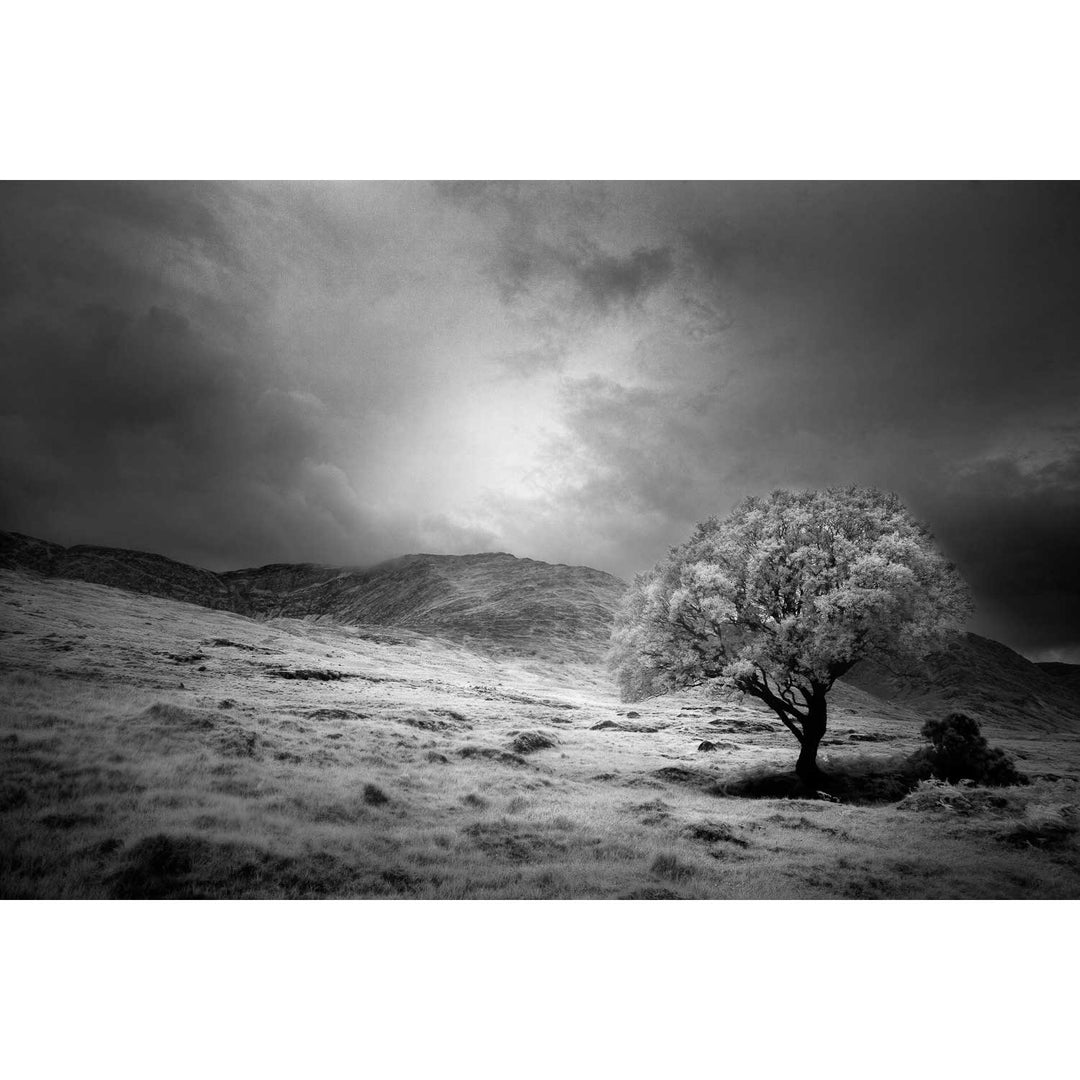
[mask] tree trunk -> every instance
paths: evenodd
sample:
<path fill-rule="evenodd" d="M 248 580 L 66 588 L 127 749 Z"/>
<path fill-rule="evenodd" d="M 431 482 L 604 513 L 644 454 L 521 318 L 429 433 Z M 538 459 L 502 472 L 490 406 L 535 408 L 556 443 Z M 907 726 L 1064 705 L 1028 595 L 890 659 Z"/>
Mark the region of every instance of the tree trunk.
<path fill-rule="evenodd" d="M 826 732 L 827 708 L 824 694 L 815 696 L 810 702 L 808 712 L 802 724 L 803 738 L 795 771 L 801 780 L 809 786 L 816 788 L 823 778 L 816 760 L 818 748 Z"/>

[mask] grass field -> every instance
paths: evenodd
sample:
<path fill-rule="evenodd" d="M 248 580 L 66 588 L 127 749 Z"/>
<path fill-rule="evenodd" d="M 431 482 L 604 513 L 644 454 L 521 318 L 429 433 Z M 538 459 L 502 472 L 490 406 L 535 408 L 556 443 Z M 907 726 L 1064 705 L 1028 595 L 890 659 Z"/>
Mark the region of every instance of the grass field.
<path fill-rule="evenodd" d="M 1080 737 L 987 726 L 990 741 L 1008 750 L 1033 783 L 1003 790 L 925 783 L 898 801 L 876 801 L 899 762 L 919 745 L 920 716 L 851 688 L 836 688 L 822 765 L 850 778 L 850 801 L 780 798 L 796 753 L 792 737 L 752 704 L 693 693 L 622 706 L 604 670 L 594 663 L 486 656 L 420 633 L 296 620 L 256 620 L 88 584 L 0 573 L 0 894 L 7 898 L 302 897 L 495 898 L 1075 898 L 1080 896 Z"/>

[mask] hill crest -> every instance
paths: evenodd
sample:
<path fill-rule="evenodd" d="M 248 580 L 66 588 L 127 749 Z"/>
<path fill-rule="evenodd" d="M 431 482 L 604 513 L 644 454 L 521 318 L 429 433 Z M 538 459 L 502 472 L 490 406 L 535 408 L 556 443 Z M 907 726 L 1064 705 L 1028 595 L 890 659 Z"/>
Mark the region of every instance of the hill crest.
<path fill-rule="evenodd" d="M 21 534 L 0 532 L 0 566 L 50 577 L 74 579 L 254 617 L 288 617 L 345 624 L 393 627 L 448 639 L 489 654 L 599 661 L 606 651 L 613 615 L 627 585 L 610 574 L 588 567 L 551 564 L 498 551 L 463 555 L 406 554 L 366 568 L 276 563 L 218 573 L 184 564 L 157 554 L 89 545 L 64 546 Z M 898 672 L 863 660 L 841 682 L 858 691 L 929 717 L 963 710 L 988 725 L 1038 732 L 1080 730 L 1080 669 L 1074 665 L 1036 664 L 1001 643 L 969 633 L 956 633 L 947 646 L 913 669 Z"/>
<path fill-rule="evenodd" d="M 184 564 L 154 553 L 89 545 L 64 546 L 21 534 L 0 531 L 0 566 L 54 577 L 76 579 L 245 615 L 330 619 L 344 623 L 396 626 L 431 633 L 503 652 L 572 654 L 578 658 L 598 658 L 606 647 L 612 614 L 626 584 L 613 576 L 592 568 L 553 564 L 500 552 L 460 555 L 408 554 L 368 567 L 337 567 L 311 563 L 273 564 L 218 573 Z"/>

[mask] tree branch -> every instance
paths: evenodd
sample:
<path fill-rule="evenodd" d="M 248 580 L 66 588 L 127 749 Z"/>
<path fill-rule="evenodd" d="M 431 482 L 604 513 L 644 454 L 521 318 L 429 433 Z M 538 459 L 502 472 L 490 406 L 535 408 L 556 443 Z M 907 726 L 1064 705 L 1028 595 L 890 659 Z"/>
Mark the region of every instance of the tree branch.
<path fill-rule="evenodd" d="M 766 703 L 778 716 L 784 724 L 792 733 L 801 745 L 804 741 L 804 732 L 794 723 L 798 720 L 799 724 L 805 723 L 805 718 L 799 710 L 771 691 L 768 686 L 768 677 L 762 668 L 758 665 L 759 678 L 746 684 L 745 692 L 757 697 Z"/>

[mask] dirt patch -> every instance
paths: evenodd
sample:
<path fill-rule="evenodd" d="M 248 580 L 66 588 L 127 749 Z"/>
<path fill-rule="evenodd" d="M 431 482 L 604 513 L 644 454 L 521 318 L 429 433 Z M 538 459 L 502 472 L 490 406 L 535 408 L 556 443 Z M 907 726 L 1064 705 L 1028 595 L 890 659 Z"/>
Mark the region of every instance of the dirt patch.
<path fill-rule="evenodd" d="M 290 680 L 338 681 L 354 677 L 342 672 L 329 669 L 291 668 L 272 667 L 265 668 L 266 673 L 274 677 Z"/>

